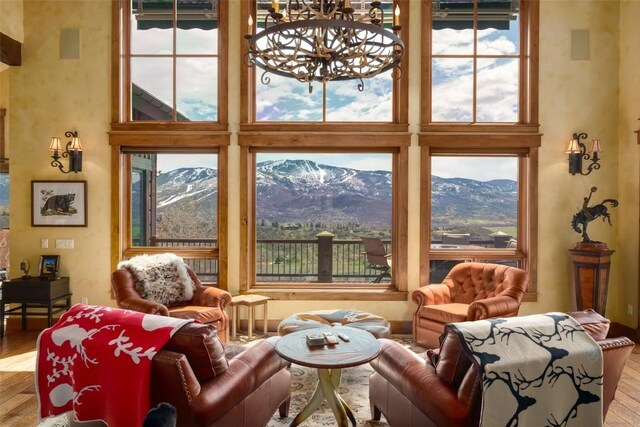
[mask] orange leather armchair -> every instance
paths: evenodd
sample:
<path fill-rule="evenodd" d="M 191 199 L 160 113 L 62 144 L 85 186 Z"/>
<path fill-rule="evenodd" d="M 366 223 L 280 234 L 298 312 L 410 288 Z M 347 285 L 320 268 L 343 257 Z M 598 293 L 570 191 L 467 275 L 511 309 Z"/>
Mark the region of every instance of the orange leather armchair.
<path fill-rule="evenodd" d="M 455 265 L 441 284 L 433 284 L 416 289 L 412 293 L 412 299 L 418 305 L 413 317 L 413 341 L 431 348 L 437 348 L 439 344 L 439 337 L 443 333 L 445 324 L 458 322 L 480 320 L 490 318 L 516 316 L 525 293 L 528 287 L 528 275 L 526 271 L 505 265 L 482 263 L 463 263 Z"/>
<path fill-rule="evenodd" d="M 456 334 L 448 334 L 438 350 L 419 355 L 397 343 L 386 339 L 380 339 L 382 350 L 379 356 L 370 363 L 374 370 L 369 379 L 369 391 L 372 419 L 379 420 L 383 415 L 391 426 L 417 427 L 445 426 L 450 427 L 475 426 L 479 424 L 482 401 L 482 386 L 478 369 L 464 353 Z M 605 338 L 609 325 L 608 321 L 590 309 L 584 312 L 570 313 L 599 344 L 603 352 L 603 420 L 613 399 L 625 364 L 636 344 L 626 337 Z"/>
<path fill-rule="evenodd" d="M 119 308 L 147 313 L 187 319 L 196 319 L 203 323 L 211 324 L 216 327 L 219 339 L 223 342 L 227 341 L 228 316 L 225 311 L 225 307 L 231 302 L 231 295 L 226 291 L 214 287 L 202 285 L 197 276 L 187 264 L 187 271 L 196 286 L 192 300 L 172 304 L 167 306 L 150 300 L 143 299 L 134 288 L 134 278 L 130 271 L 124 268 L 119 269 L 112 273 L 112 287 Z"/>

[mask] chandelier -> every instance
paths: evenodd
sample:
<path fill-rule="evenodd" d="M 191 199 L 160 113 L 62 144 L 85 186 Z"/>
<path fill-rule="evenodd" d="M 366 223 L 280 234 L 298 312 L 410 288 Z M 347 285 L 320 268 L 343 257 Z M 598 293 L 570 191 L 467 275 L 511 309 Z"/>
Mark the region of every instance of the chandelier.
<path fill-rule="evenodd" d="M 264 71 L 261 77 L 262 84 L 268 84 L 270 80 L 266 73 L 292 78 L 308 84 L 310 94 L 313 82 L 327 82 L 333 80 L 360 80 L 357 90 L 364 91 L 364 79 L 370 78 L 393 68 L 393 76 L 400 77 L 400 64 L 404 51 L 404 44 L 400 37 L 400 9 L 396 4 L 392 21 L 388 11 L 384 10 L 380 1 L 372 1 L 368 10 L 364 9 L 364 1 L 360 1 L 362 11 L 357 15 L 350 0 L 286 0 L 286 6 L 281 10 L 279 1 L 273 0 L 264 18 L 262 31 L 254 32 L 254 22 L 251 14 L 248 19 L 248 33 L 244 36 L 248 41 L 248 48 L 244 58 L 245 64 L 250 67 L 256 66 Z"/>

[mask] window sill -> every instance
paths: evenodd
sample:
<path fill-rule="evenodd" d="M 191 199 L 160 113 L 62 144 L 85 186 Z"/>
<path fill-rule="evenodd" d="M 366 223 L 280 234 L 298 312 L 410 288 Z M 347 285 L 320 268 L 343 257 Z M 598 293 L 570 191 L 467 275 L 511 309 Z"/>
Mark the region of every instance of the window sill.
<path fill-rule="evenodd" d="M 327 301 L 344 300 L 371 301 L 407 301 L 409 292 L 399 291 L 394 288 L 374 289 L 370 288 L 366 289 L 363 288 L 346 290 L 343 288 L 325 288 L 321 289 L 303 288 L 298 289 L 286 288 L 274 288 L 273 286 L 255 285 L 246 293 L 268 296 L 275 300 L 323 300 Z"/>

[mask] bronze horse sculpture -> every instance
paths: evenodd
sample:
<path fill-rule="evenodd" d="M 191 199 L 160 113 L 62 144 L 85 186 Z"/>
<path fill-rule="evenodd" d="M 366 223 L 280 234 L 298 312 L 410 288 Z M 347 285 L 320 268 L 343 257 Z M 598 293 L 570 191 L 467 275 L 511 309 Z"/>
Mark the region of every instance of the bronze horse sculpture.
<path fill-rule="evenodd" d="M 596 187 L 592 187 L 589 196 L 584 198 L 583 208 L 574 215 L 571 223 L 572 225 L 572 229 L 582 235 L 582 242 L 585 243 L 594 242 L 589 237 L 587 233 L 587 224 L 599 217 L 602 217 L 603 221 L 608 221 L 609 225 L 612 225 L 610 215 L 605 204 L 608 203 L 613 207 L 617 207 L 619 203 L 616 199 L 605 199 L 599 204 L 588 207 L 588 203 L 592 195 L 597 189 Z"/>

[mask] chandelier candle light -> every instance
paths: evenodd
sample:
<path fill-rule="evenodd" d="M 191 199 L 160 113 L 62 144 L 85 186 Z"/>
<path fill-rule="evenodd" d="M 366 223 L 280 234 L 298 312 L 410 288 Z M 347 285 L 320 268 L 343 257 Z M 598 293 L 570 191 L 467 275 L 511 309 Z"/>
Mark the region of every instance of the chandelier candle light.
<path fill-rule="evenodd" d="M 400 63 L 404 53 L 404 44 L 400 37 L 400 8 L 396 4 L 393 14 L 392 25 L 385 29 L 385 17 L 387 13 L 379 0 L 371 2 L 369 10 L 357 15 L 350 0 L 288 0 L 282 10 L 278 1 L 273 0 L 263 23 L 263 30 L 254 34 L 254 18 L 250 15 L 248 19 L 248 33 L 244 36 L 249 44 L 243 60 L 248 67 L 256 66 L 264 71 L 260 79 L 264 85 L 270 82 L 267 72 L 308 83 L 311 94 L 313 81 L 324 83 L 333 80 L 360 80 L 357 90 L 364 91 L 364 79 L 370 78 L 391 69 L 395 78 L 401 76 Z"/>

